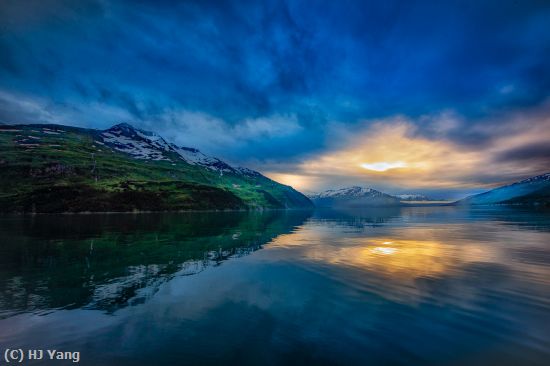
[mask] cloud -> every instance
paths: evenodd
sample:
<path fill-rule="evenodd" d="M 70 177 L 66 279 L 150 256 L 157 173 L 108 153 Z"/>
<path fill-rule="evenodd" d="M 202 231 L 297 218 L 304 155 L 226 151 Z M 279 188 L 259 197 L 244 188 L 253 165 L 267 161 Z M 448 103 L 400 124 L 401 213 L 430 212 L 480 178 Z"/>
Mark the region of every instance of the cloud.
<path fill-rule="evenodd" d="M 126 109 L 111 104 L 92 102 L 87 104 L 77 103 L 56 103 L 47 98 L 32 96 L 5 91 L 0 89 L 0 121 L 9 124 L 51 123 L 85 127 L 107 128 L 113 124 L 122 121 L 129 121 L 133 120 L 133 115 Z"/>
<path fill-rule="evenodd" d="M 303 131 L 303 128 L 295 115 L 281 115 L 277 114 L 266 117 L 256 118 L 248 118 L 241 121 L 230 123 L 220 118 L 202 112 L 183 110 L 165 110 L 152 120 L 140 122 L 138 126 L 146 129 L 160 131 L 164 137 L 180 145 L 198 148 L 205 152 L 231 159 L 231 152 L 238 148 L 248 150 L 250 144 L 261 142 L 268 144 L 274 140 L 288 138 Z"/>
<path fill-rule="evenodd" d="M 500 162 L 518 161 L 519 162 L 531 162 L 535 160 L 538 161 L 544 166 L 548 167 L 550 170 L 550 144 L 546 141 L 542 142 L 538 141 L 540 142 L 531 143 L 507 150 L 506 150 L 499 154 L 495 157 L 495 161 Z"/>
<path fill-rule="evenodd" d="M 45 103 L 27 98 L 20 98 L 4 91 L 0 91 L 0 121 L 7 124 L 28 123 L 53 123 L 56 117 L 45 108 Z"/>
<path fill-rule="evenodd" d="M 482 124 L 470 127 L 457 117 L 449 118 L 454 114 L 444 113 L 428 119 L 424 116 L 416 120 L 402 116 L 376 120 L 367 120 L 353 127 L 340 123 L 332 123 L 327 151 L 317 156 L 309 157 L 295 165 L 292 175 L 286 175 L 272 166 L 269 174 L 287 184 L 294 184 L 298 189 L 315 190 L 339 187 L 344 185 L 357 184 L 395 190 L 444 190 L 455 189 L 462 190 L 485 189 L 550 171 L 550 151 L 547 146 L 550 139 L 550 119 L 547 105 L 532 111 L 510 115 L 507 119 L 489 120 Z M 469 144 L 464 144 L 462 140 L 467 133 L 491 134 L 491 142 L 473 147 Z M 458 129 L 470 129 L 457 137 L 452 132 Z"/>
<path fill-rule="evenodd" d="M 488 114 L 501 108 L 535 105 L 547 96 L 550 78 L 545 62 L 548 58 L 547 19 L 550 7 L 537 3 L 519 5 L 512 1 L 502 1 L 499 5 L 479 3 L 467 9 L 454 3 L 437 4 L 421 1 L 413 7 L 403 1 L 374 4 L 351 2 L 345 7 L 322 1 L 311 4 L 281 1 L 247 2 L 243 4 L 221 1 L 140 3 L 84 0 L 77 5 L 69 1 L 2 2 L 0 19 L 5 26 L 0 46 L 0 75 L 5 89 L 65 101 L 98 83 L 115 95 L 107 102 L 125 108 L 138 119 L 147 119 L 151 115 L 133 102 L 137 100 L 167 100 L 177 109 L 201 111 L 231 123 L 278 114 L 304 113 L 306 118 L 315 119 L 307 110 L 320 111 L 328 120 L 353 121 L 363 118 L 380 118 L 398 114 L 416 116 L 450 108 L 464 115 Z M 101 96 L 93 92 L 80 103 L 100 102 Z"/>
<path fill-rule="evenodd" d="M 272 174 L 285 174 L 308 188 L 357 182 L 381 184 L 386 177 L 390 184 L 485 186 L 541 171 L 547 162 L 544 146 L 546 120 L 529 112 L 543 107 L 550 90 L 548 18 L 550 14 L 549 2 L 477 2 L 465 7 L 457 2 L 391 1 L 372 3 L 351 0 L 344 6 L 331 1 L 304 2 L 286 1 L 200 1 L 170 2 L 90 0 L 79 1 L 49 0 L 24 2 L 0 1 L 0 22 L 4 25 L 0 42 L 0 119 L 5 122 L 50 122 L 104 129 L 120 121 L 158 132 L 175 141 Z M 381 163 L 406 166 L 374 173 L 357 165 Z M 491 164 L 492 173 L 477 169 L 474 164 Z M 406 170 L 420 177 L 415 181 L 404 176 Z M 453 173 L 452 164 L 459 164 L 458 173 Z M 385 141 L 394 145 L 382 150 Z"/>
<path fill-rule="evenodd" d="M 428 187 L 437 188 L 450 186 L 463 187 L 469 183 L 464 178 L 464 172 L 471 171 L 480 161 L 478 154 L 458 149 L 456 146 L 442 140 L 430 139 L 414 135 L 417 128 L 414 123 L 403 117 L 394 118 L 366 123 L 348 132 L 348 137 L 343 143 L 345 147 L 330 151 L 318 157 L 304 161 L 298 168 L 310 175 L 317 175 L 334 178 L 331 181 L 344 181 L 352 179 L 365 185 L 374 184 L 384 184 L 413 187 Z M 385 170 L 366 168 L 372 166 L 386 166 Z M 341 124 L 337 129 L 342 129 Z"/>

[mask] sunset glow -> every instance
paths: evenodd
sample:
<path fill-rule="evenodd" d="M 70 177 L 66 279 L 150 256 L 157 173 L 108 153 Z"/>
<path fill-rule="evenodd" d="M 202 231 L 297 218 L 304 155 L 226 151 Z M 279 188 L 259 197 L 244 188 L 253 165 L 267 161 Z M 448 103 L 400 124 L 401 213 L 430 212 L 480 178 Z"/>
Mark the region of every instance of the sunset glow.
<path fill-rule="evenodd" d="M 341 8 L 281 3 L 267 7 L 260 2 L 233 10 L 244 19 L 230 18 L 231 11 L 211 14 L 208 0 L 200 5 L 183 2 L 179 11 L 168 11 L 157 21 L 130 14 L 139 9 L 103 5 L 109 10 L 88 13 L 86 6 L 77 11 L 63 2 L 43 8 L 26 7 L 15 1 L 3 6 L 6 65 L 0 65 L 0 123 L 50 123 L 102 130 L 122 121 L 144 130 L 159 133 L 166 141 L 190 148 L 234 165 L 249 168 L 299 190 L 315 192 L 352 186 L 369 187 L 392 194 L 421 191 L 441 198 L 462 197 L 548 172 L 550 164 L 550 99 L 545 11 L 525 5 L 525 13 L 518 17 L 515 11 L 495 21 L 495 29 L 485 34 L 483 16 L 469 18 L 458 5 L 422 6 L 410 14 L 391 14 L 402 6 L 367 6 L 361 1 Z M 443 22 L 441 33 L 424 33 L 425 20 L 416 18 L 420 13 Z M 54 14 L 64 14 L 59 21 L 75 32 L 64 33 L 47 20 Z M 145 34 L 129 36 L 132 29 L 157 29 L 155 42 Z M 114 48 L 103 41 L 107 38 L 125 47 Z M 40 70 L 48 70 L 55 78 L 44 77 Z M 481 3 L 473 7 L 478 10 L 492 7 Z M 85 43 L 78 37 L 91 31 Z M 31 63 L 37 58 L 44 64 L 39 67 Z M 481 31 L 486 39 L 477 47 Z M 411 17 L 408 21 L 399 22 L 400 16 Z M 468 62 L 456 55 L 469 55 Z M 465 34 L 464 29 L 481 30 Z M 151 60 L 163 60 L 160 66 Z"/>
<path fill-rule="evenodd" d="M 374 122 L 368 121 L 353 131 L 342 130 L 343 126 L 337 125 L 333 126 L 335 135 L 339 133 L 339 144 L 323 153 L 306 159 L 298 164 L 291 175 L 269 172 L 269 176 L 301 190 L 316 190 L 354 184 L 373 185 L 388 185 L 419 189 L 433 188 L 438 189 L 470 189 L 478 187 L 488 188 L 508 182 L 504 180 L 491 184 L 494 179 L 494 170 L 505 176 L 520 174 L 528 176 L 533 172 L 544 172 L 547 168 L 541 160 L 504 160 L 499 156 L 505 156 L 508 151 L 521 150 L 530 144 L 543 146 L 550 138 L 550 118 L 536 113 L 521 115 L 522 124 L 521 128 L 514 127 L 511 131 L 494 137 L 492 145 L 472 147 L 459 145 L 448 139 L 422 136 L 414 121 L 402 118 L 391 118 Z M 454 123 L 444 116 L 433 122 L 434 128 L 445 130 Z M 505 125 L 512 124 L 515 118 L 499 122 Z M 495 168 L 488 172 L 486 166 Z"/>
<path fill-rule="evenodd" d="M 382 172 L 392 169 L 401 168 L 407 167 L 407 164 L 403 162 L 378 162 L 376 163 L 364 163 L 360 164 L 361 167 L 367 170 Z"/>

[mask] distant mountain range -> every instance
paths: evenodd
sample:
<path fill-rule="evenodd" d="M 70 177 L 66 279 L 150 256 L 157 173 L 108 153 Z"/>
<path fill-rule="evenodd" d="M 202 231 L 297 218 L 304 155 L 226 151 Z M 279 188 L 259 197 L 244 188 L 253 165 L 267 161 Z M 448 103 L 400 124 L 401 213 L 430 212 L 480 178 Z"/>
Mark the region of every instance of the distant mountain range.
<path fill-rule="evenodd" d="M 402 201 L 398 198 L 373 189 L 355 186 L 352 187 L 344 188 L 333 190 L 329 190 L 316 194 L 310 195 L 309 197 L 317 207 L 353 207 L 376 206 L 399 206 Z"/>
<path fill-rule="evenodd" d="M 123 122 L 106 130 L 97 130 L 55 125 L 2 125 L 0 129 L 0 212 L 71 212 L 94 211 L 149 211 L 211 209 L 305 208 L 314 206 L 309 199 L 291 187 L 276 182 L 255 171 L 246 168 L 232 166 L 217 158 L 205 155 L 195 148 L 183 147 L 168 142 L 158 134 L 138 129 Z"/>
<path fill-rule="evenodd" d="M 391 195 L 369 188 L 355 186 L 346 188 L 328 190 L 323 192 L 307 195 L 318 207 L 361 207 L 384 206 L 396 206 L 419 202 L 420 201 L 427 203 L 438 204 L 437 200 L 431 198 L 424 195 L 416 194 L 409 194 Z M 490 191 L 468 197 L 453 203 L 442 203 L 442 204 L 465 205 L 481 205 L 504 204 L 527 205 L 541 205 L 550 206 L 550 172 L 539 176 L 529 178 L 513 184 L 494 189 Z"/>
<path fill-rule="evenodd" d="M 403 201 L 409 202 L 412 201 L 439 201 L 438 199 L 434 199 L 425 195 L 419 194 L 398 194 L 400 195 L 395 195 L 393 196 Z"/>
<path fill-rule="evenodd" d="M 456 204 L 465 205 L 509 204 L 538 205 L 550 205 L 550 173 L 546 173 L 538 176 L 533 177 L 505 186 L 494 189 L 490 191 L 468 197 L 456 202 Z"/>

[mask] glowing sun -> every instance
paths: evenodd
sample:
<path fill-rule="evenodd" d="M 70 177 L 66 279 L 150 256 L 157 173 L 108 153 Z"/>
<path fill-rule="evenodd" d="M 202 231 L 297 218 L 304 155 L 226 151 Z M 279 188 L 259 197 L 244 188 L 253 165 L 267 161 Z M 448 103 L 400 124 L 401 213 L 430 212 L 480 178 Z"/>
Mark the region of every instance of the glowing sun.
<path fill-rule="evenodd" d="M 396 161 L 398 162 L 384 162 L 368 163 L 364 163 L 360 164 L 361 167 L 365 169 L 374 171 L 383 172 L 391 169 L 408 167 L 407 166 L 407 164 L 401 161 Z"/>

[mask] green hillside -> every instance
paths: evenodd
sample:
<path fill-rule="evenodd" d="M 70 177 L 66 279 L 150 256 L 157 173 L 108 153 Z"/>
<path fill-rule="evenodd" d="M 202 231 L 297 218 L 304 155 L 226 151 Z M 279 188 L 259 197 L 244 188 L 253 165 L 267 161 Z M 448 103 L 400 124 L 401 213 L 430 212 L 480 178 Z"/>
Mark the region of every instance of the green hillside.
<path fill-rule="evenodd" d="M 175 150 L 158 148 L 150 139 L 137 141 L 159 151 L 154 153 L 165 160 L 137 158 L 106 143 L 105 131 L 94 130 L 55 125 L 1 125 L 0 133 L 0 212 L 52 212 L 159 211 L 218 209 L 274 209 L 311 207 L 311 201 L 290 187 L 278 183 L 256 172 L 244 169 L 240 171 L 226 165 L 230 171 L 190 163 L 181 158 Z M 142 136 L 146 131 L 132 130 L 132 139 L 141 139 L 135 132 Z M 226 164 L 216 159 L 216 164 Z"/>

